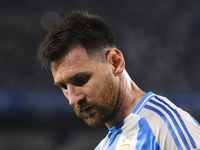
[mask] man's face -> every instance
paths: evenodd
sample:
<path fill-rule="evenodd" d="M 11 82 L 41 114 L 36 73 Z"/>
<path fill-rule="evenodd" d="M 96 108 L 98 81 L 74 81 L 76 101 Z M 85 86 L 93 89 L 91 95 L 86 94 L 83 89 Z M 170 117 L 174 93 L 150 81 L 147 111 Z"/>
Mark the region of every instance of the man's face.
<path fill-rule="evenodd" d="M 76 47 L 76 48 L 72 50 L 69 54 L 62 58 L 58 61 L 52 64 L 51 68 L 54 81 L 56 85 L 60 86 L 64 94 L 69 101 L 70 105 L 72 105 L 78 117 L 83 118 L 85 122 L 89 125 L 94 126 L 104 124 L 109 121 L 111 121 L 118 111 L 120 103 L 119 96 L 119 80 L 113 73 L 113 66 L 108 61 L 104 60 L 103 62 L 96 58 L 89 58 L 84 48 L 80 47 Z"/>

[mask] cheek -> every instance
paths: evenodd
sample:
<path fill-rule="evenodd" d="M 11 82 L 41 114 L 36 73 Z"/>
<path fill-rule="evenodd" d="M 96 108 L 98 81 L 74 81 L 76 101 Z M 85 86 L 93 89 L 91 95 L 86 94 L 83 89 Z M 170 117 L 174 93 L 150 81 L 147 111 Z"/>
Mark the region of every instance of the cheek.
<path fill-rule="evenodd" d="M 87 90 L 88 98 L 96 98 L 92 100 L 94 100 L 99 97 L 101 92 L 103 88 L 104 87 L 102 83 L 97 84 L 99 83 L 95 83 Z"/>
<path fill-rule="evenodd" d="M 91 80 L 89 84 L 86 86 L 85 91 L 86 96 L 90 99 L 92 99 L 92 101 L 94 101 L 99 98 L 100 95 L 102 90 L 103 90 L 103 89 L 105 85 L 105 79 L 103 77 L 99 77 L 99 78 Z"/>

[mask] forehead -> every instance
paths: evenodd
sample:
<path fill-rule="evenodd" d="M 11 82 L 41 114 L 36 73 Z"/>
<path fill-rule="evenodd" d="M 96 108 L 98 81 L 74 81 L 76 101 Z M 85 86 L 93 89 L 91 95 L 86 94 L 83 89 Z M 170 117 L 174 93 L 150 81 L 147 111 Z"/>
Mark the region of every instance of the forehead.
<path fill-rule="evenodd" d="M 98 63 L 98 61 L 97 60 L 90 57 L 88 55 L 85 49 L 81 47 L 77 47 L 74 49 L 65 56 L 60 59 L 57 61 L 52 63 L 51 68 L 52 73 L 55 80 L 58 77 L 62 76 L 63 74 L 67 75 L 72 76 L 79 72 L 83 71 L 87 71 L 88 70 L 92 71 Z"/>
<path fill-rule="evenodd" d="M 91 60 L 88 55 L 85 49 L 81 47 L 77 47 L 75 48 L 69 52 L 66 56 L 61 57 L 60 59 L 56 61 L 51 64 L 51 69 L 56 70 L 61 67 L 65 65 L 66 66 L 72 67 L 73 65 L 80 64 L 83 62 L 86 62 L 91 61 Z"/>

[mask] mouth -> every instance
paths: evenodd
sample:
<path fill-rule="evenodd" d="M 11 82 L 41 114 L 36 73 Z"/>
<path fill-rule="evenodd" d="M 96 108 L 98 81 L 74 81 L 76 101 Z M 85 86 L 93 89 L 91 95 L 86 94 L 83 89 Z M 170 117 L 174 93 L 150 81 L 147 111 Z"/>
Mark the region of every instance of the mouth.
<path fill-rule="evenodd" d="M 83 109 L 83 110 L 85 113 L 89 113 L 95 108 L 93 106 L 89 106 L 89 107 Z"/>

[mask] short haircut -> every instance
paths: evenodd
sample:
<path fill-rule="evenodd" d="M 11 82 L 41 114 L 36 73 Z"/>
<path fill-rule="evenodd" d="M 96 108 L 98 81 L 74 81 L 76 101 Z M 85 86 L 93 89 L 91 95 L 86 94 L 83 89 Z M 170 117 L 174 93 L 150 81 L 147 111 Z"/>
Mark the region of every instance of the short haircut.
<path fill-rule="evenodd" d="M 67 16 L 60 22 L 54 26 L 52 28 L 47 35 L 44 40 L 41 44 L 39 50 L 37 54 L 38 58 L 42 61 L 42 67 L 46 69 L 47 70 L 49 70 L 51 66 L 51 63 L 58 60 L 62 57 L 66 55 L 74 48 L 78 46 L 82 46 L 86 51 L 88 55 L 91 55 L 97 52 L 100 52 L 107 47 L 116 47 L 115 39 L 114 38 L 110 28 L 101 18 L 101 17 L 94 15 L 90 15 L 86 12 L 84 12 L 76 11 Z"/>

